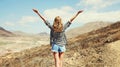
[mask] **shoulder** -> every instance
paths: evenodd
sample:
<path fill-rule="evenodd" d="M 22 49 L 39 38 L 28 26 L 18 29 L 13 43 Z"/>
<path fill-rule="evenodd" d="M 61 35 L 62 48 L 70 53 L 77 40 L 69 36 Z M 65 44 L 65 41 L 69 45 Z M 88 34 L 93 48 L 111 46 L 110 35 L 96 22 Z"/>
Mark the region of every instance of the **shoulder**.
<path fill-rule="evenodd" d="M 69 24 L 71 24 L 71 21 L 66 22 Z"/>

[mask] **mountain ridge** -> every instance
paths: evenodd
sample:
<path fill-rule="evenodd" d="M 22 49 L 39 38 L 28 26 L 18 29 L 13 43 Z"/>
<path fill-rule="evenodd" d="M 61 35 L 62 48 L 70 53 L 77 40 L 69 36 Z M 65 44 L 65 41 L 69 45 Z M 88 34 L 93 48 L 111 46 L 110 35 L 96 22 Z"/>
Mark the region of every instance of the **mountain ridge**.
<path fill-rule="evenodd" d="M 14 33 L 11 32 L 7 30 L 2 27 L 0 27 L 0 36 L 6 36 L 4 37 L 14 36 Z"/>
<path fill-rule="evenodd" d="M 91 22 L 87 23 L 82 26 L 71 29 L 66 32 L 66 33 L 68 37 L 68 38 L 72 38 L 77 36 L 81 34 L 89 32 L 93 30 L 97 30 L 98 29 L 106 26 L 112 24 L 111 22 L 105 22 L 101 21 L 97 21 L 95 22 Z"/>

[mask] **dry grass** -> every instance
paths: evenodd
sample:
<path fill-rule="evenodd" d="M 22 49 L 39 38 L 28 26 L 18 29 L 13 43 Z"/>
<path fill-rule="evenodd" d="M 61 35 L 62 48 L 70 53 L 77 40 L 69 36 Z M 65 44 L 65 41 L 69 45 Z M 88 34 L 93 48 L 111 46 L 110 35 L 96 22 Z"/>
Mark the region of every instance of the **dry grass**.
<path fill-rule="evenodd" d="M 75 38 L 70 39 L 69 41 L 69 45 L 67 45 L 67 50 L 64 59 L 64 67 L 119 67 L 120 59 L 120 49 L 119 51 L 120 45 L 119 46 L 120 42 L 120 22 L 118 22 L 116 23 L 101 29 L 84 34 L 81 35 Z M 0 67 L 54 67 L 54 62 L 52 54 L 50 50 L 52 48 L 48 45 L 42 45 L 42 46 L 24 50 L 20 52 L 10 53 L 0 57 Z"/>

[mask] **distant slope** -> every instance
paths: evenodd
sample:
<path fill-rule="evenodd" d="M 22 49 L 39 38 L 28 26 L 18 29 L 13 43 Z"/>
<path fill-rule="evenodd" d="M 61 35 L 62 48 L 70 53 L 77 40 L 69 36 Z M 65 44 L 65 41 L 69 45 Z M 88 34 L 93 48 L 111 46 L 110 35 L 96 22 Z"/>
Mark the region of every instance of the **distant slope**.
<path fill-rule="evenodd" d="M 5 28 L 0 27 L 0 36 L 6 36 L 6 37 L 10 36 L 14 36 L 14 34 L 13 33 L 9 31 L 4 29 Z"/>
<path fill-rule="evenodd" d="M 101 21 L 97 22 L 90 22 L 85 24 L 84 26 L 78 27 L 68 30 L 66 34 L 67 34 L 68 38 L 76 37 L 77 36 L 81 34 L 89 32 L 93 30 L 96 30 L 100 28 L 104 27 L 111 24 L 110 22 L 104 22 Z"/>
<path fill-rule="evenodd" d="M 48 36 L 50 35 L 46 32 L 42 32 L 37 35 L 44 36 Z"/>
<path fill-rule="evenodd" d="M 20 31 L 13 31 L 13 33 L 17 36 L 30 36 L 31 34 Z"/>

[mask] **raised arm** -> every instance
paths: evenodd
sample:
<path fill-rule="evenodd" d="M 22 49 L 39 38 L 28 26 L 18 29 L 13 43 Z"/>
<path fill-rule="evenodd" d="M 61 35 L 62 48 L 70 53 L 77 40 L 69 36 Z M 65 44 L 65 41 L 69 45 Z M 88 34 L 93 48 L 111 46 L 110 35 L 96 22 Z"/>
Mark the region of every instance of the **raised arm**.
<path fill-rule="evenodd" d="M 44 22 L 51 30 L 52 28 L 52 26 L 48 21 L 43 18 L 43 16 L 41 16 L 41 14 L 37 11 L 39 10 L 33 9 L 34 12 L 38 14 L 38 15 Z"/>
<path fill-rule="evenodd" d="M 71 18 L 70 21 L 71 23 L 81 12 L 82 14 L 83 10 L 79 10 L 81 11 L 78 11 L 76 15 Z"/>
<path fill-rule="evenodd" d="M 45 22 L 46 22 L 46 21 L 42 15 L 37 11 L 39 10 L 33 9 L 34 12 L 37 13 L 40 18 Z"/>

